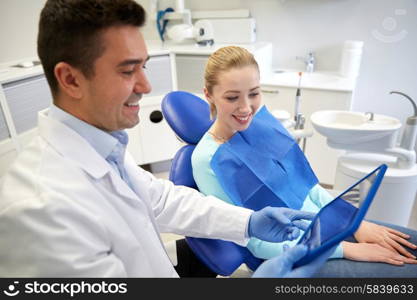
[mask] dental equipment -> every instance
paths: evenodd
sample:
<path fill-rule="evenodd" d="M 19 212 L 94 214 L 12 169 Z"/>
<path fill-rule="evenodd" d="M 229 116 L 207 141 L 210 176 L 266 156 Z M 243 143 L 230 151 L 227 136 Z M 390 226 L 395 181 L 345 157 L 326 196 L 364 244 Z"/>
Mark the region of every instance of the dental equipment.
<path fill-rule="evenodd" d="M 294 128 L 294 139 L 295 137 L 297 143 L 299 144 L 302 138 L 303 142 L 302 147 L 303 152 L 305 152 L 306 144 L 306 140 L 307 136 L 301 137 L 296 137 L 299 136 L 299 131 L 304 131 L 305 120 L 305 116 L 301 113 L 300 114 L 301 92 L 301 81 L 303 72 L 299 72 L 298 74 L 299 76 L 299 80 L 297 89 L 296 94 L 295 102 L 294 119 L 295 123 Z"/>
<path fill-rule="evenodd" d="M 186 24 L 179 24 L 173 26 L 167 30 L 167 36 L 176 43 L 180 43 L 187 39 L 195 39 L 198 45 L 213 45 L 214 41 L 213 36 L 213 26 L 209 20 L 198 20 L 194 25 Z"/>
<path fill-rule="evenodd" d="M 417 129 L 417 107 L 415 101 L 409 96 L 401 92 L 397 91 L 391 91 L 390 94 L 398 94 L 403 96 L 410 101 L 413 107 L 414 113 L 415 114 L 407 118 L 406 123 L 404 128 L 404 132 L 401 140 L 400 147 L 406 150 L 413 151 L 416 143 Z"/>
<path fill-rule="evenodd" d="M 302 123 L 302 115 L 300 112 L 300 99 L 301 93 L 300 88 L 302 76 L 302 72 L 300 72 L 298 73 L 299 77 L 298 86 L 297 88 L 295 102 L 294 119 L 296 123 L 295 124 L 294 128 L 297 129 L 303 129 L 300 127 L 303 127 L 304 123 Z"/>

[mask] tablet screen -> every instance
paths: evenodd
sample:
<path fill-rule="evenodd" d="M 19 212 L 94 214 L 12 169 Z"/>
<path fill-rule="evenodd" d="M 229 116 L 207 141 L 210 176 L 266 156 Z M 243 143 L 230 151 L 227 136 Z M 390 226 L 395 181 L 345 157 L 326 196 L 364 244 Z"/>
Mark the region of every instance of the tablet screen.
<path fill-rule="evenodd" d="M 318 247 L 331 238 L 340 232 L 348 228 L 356 214 L 358 210 L 357 208 L 341 197 L 335 199 L 322 210 L 319 213 L 314 219 L 312 224 L 301 239 L 299 243 L 307 245 L 310 251 Z"/>
<path fill-rule="evenodd" d="M 307 256 L 311 255 L 313 251 L 332 239 L 333 243 L 327 247 L 323 251 L 338 243 L 353 233 L 358 227 L 354 228 L 355 225 L 359 226 L 360 222 L 364 216 L 369 205 L 378 187 L 383 175 L 377 176 L 381 169 L 379 168 L 369 174 L 320 210 L 313 220 L 308 229 L 298 243 L 307 245 L 309 250 Z M 367 196 L 377 177 L 378 179 L 371 197 Z M 361 213 L 360 220 L 355 223 L 355 218 L 360 211 Z M 359 209 L 349 202 L 356 202 L 360 203 Z M 366 207 L 361 208 L 364 203 Z M 304 263 L 309 262 L 305 260 Z"/>

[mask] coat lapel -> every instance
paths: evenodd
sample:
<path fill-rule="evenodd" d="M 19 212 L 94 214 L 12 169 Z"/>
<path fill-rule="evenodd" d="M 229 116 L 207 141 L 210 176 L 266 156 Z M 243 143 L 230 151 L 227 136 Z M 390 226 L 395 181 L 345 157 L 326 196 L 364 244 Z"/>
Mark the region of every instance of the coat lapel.
<path fill-rule="evenodd" d="M 58 152 L 63 156 L 71 160 L 97 181 L 104 180 L 104 176 L 108 176 L 114 188 L 115 192 L 124 198 L 128 200 L 137 206 L 139 198 L 112 168 L 104 158 L 84 139 L 76 132 L 62 123 L 54 119 L 48 117 L 47 112 L 49 111 L 43 111 L 39 113 L 39 134 Z"/>

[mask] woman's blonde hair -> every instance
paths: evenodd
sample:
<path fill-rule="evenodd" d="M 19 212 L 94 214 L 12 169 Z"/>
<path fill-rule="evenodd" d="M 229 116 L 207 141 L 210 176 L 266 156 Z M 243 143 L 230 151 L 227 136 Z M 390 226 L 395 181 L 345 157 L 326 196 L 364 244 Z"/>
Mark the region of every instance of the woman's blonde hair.
<path fill-rule="evenodd" d="M 205 87 L 210 95 L 211 93 L 212 95 L 213 87 L 219 83 L 218 80 L 219 74 L 234 68 L 240 68 L 248 66 L 255 66 L 259 73 L 259 67 L 254 57 L 250 52 L 245 49 L 241 47 L 233 46 L 228 46 L 219 49 L 211 54 L 206 65 L 204 78 L 205 80 Z M 213 119 L 216 115 L 216 109 L 214 104 L 210 103 L 210 113 Z"/>

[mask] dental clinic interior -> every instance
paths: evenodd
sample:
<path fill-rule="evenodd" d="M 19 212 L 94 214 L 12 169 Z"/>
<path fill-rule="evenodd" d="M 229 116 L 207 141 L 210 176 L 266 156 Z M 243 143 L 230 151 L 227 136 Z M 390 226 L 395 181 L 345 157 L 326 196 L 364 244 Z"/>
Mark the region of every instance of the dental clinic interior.
<path fill-rule="evenodd" d="M 286 128 L 298 143 L 318 178 L 321 185 L 336 195 L 347 188 L 384 162 L 388 169 L 366 218 L 417 229 L 417 175 L 416 152 L 417 116 L 417 1 L 411 0 L 213 0 L 135 0 L 145 8 L 148 17 L 143 32 L 150 57 L 145 71 L 153 90 L 141 99 L 140 124 L 128 130 L 129 140 L 128 149 L 138 164 L 160 177 L 169 179 L 173 158 L 185 142 L 178 138 L 162 113 L 161 104 L 164 96 L 173 91 L 186 91 L 204 99 L 204 69 L 209 55 L 221 47 L 229 45 L 243 46 L 254 55 L 260 70 L 260 83 L 263 102 L 268 109 Z M 52 97 L 36 52 L 37 22 L 45 0 L 0 0 L 0 177 L 4 174 L 13 161 L 37 133 L 37 114 L 50 106 Z M 360 205 L 362 192 L 362 185 L 352 197 L 352 202 Z M 166 235 L 165 239 L 175 239 L 174 235 Z"/>

